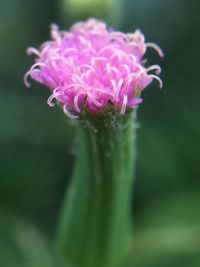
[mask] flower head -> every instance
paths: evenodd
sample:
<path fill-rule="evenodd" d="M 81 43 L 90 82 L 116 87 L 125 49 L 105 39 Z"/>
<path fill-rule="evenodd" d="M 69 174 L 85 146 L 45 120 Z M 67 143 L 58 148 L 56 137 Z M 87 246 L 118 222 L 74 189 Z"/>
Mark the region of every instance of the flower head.
<path fill-rule="evenodd" d="M 94 19 L 90 19 L 85 22 L 80 22 L 73 25 L 69 31 L 60 31 L 57 25 L 53 24 L 51 27 L 51 40 L 42 44 L 38 50 L 34 48 L 28 48 L 26 53 L 36 55 L 35 63 L 25 75 L 25 84 L 29 86 L 28 78 L 29 76 L 34 80 L 45 85 L 50 89 L 52 93 L 48 100 L 49 106 L 53 107 L 55 100 L 59 102 L 65 114 L 74 119 L 78 118 L 81 112 L 86 111 L 92 114 L 96 114 L 104 111 L 107 107 L 118 110 L 123 116 L 127 109 L 135 109 L 142 100 L 139 93 L 155 79 L 158 80 L 160 87 L 162 87 L 162 82 L 158 76 L 161 70 L 157 64 L 146 68 L 142 61 L 147 47 L 153 47 L 162 58 L 163 54 L 161 50 L 157 45 L 151 43 L 145 43 L 144 35 L 138 30 L 133 33 L 124 33 L 115 31 L 107 28 L 104 22 Z M 156 74 L 148 73 L 154 70 Z"/>

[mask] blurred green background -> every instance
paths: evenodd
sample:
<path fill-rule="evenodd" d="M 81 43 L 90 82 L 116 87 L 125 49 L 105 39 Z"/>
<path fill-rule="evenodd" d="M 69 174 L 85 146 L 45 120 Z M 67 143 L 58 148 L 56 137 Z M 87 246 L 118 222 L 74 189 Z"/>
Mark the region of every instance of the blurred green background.
<path fill-rule="evenodd" d="M 134 31 L 137 27 L 144 32 L 147 41 L 153 41 L 160 45 L 166 54 L 164 60 L 160 60 L 154 51 L 148 51 L 149 64 L 160 64 L 163 70 L 162 75 L 164 86 L 162 91 L 158 90 L 156 82 L 143 93 L 144 101 L 138 111 L 138 120 L 141 126 L 138 130 L 137 147 L 138 151 L 136 177 L 133 199 L 133 213 L 135 228 L 135 246 L 133 254 L 133 261 L 128 265 L 139 267 L 200 267 L 200 261 L 200 144 L 199 140 L 200 132 L 199 104 L 200 94 L 199 86 L 200 32 L 200 1 L 176 0 L 148 0 L 96 1 L 88 5 L 86 0 L 67 1 L 63 0 L 0 0 L 0 150 L 0 267 L 42 267 L 61 266 L 55 261 L 52 251 L 56 223 L 64 193 L 68 183 L 74 160 L 74 126 L 59 109 L 50 109 L 46 103 L 49 93 L 47 89 L 35 83 L 28 90 L 23 83 L 23 76 L 34 60 L 26 56 L 25 49 L 29 46 L 37 46 L 49 38 L 49 24 L 56 21 L 63 28 L 67 27 L 75 21 L 93 16 L 104 19 L 119 30 Z"/>

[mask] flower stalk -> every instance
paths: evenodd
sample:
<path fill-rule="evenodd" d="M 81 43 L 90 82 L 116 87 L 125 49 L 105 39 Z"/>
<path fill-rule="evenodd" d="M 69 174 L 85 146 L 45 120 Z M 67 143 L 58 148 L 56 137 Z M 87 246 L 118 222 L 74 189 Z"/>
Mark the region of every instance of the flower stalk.
<path fill-rule="evenodd" d="M 99 16 L 113 25 L 119 25 L 119 24 L 121 20 L 121 12 L 122 1 L 120 0 L 60 0 L 61 6 L 61 14 L 63 14 L 64 21 L 66 21 L 66 18 L 69 23 L 70 24 L 73 20 L 74 22 L 81 19 L 87 19 L 87 18 L 92 16 L 99 17 Z"/>
<path fill-rule="evenodd" d="M 107 114 L 100 117 L 92 119 L 79 125 L 79 148 L 77 160 L 71 183 L 67 193 L 62 212 L 59 228 L 59 248 L 67 261 L 73 266 L 88 267 L 114 267 L 118 266 L 126 260 L 131 252 L 132 242 L 132 226 L 130 208 L 133 183 L 133 175 L 135 152 L 135 146 L 134 148 L 136 122 L 135 121 L 136 111 L 131 111 L 125 117 L 118 114 Z"/>

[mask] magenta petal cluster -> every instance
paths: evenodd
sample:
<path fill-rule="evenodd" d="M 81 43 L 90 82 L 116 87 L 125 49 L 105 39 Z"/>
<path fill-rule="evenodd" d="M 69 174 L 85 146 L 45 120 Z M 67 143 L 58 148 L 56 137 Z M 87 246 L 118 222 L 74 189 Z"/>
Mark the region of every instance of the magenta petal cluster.
<path fill-rule="evenodd" d="M 155 43 L 145 43 L 144 35 L 138 30 L 133 33 L 124 33 L 108 29 L 105 23 L 96 19 L 90 19 L 85 22 L 80 22 L 73 25 L 69 31 L 60 31 L 57 25 L 53 24 L 51 27 L 51 41 L 44 42 L 38 50 L 31 47 L 27 49 L 27 53 L 36 55 L 35 63 L 25 75 L 25 84 L 29 86 L 28 78 L 29 76 L 34 80 L 45 85 L 50 89 L 52 93 L 48 100 L 49 106 L 53 107 L 55 102 L 58 102 L 66 115 L 73 119 L 78 118 L 80 113 L 86 110 L 88 112 L 95 115 L 105 110 L 109 107 L 116 109 L 123 115 L 127 109 L 135 109 L 142 100 L 139 93 L 155 79 L 158 80 L 160 87 L 162 87 L 162 82 L 158 76 L 161 70 L 157 64 L 146 68 L 143 63 L 143 57 L 148 47 L 154 48 L 162 58 L 163 54 L 161 50 Z"/>

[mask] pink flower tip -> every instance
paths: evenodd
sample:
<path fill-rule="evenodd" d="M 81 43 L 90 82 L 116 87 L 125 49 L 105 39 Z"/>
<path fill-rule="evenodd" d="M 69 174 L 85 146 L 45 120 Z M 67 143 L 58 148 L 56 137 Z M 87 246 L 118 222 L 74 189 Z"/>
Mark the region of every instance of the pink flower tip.
<path fill-rule="evenodd" d="M 138 30 L 133 33 L 124 33 L 108 29 L 105 23 L 93 18 L 84 22 L 80 22 L 73 25 L 69 31 L 60 31 L 56 24 L 51 24 L 51 40 L 44 43 L 37 49 L 31 47 L 26 50 L 28 55 L 34 54 L 36 56 L 35 63 L 25 75 L 24 79 L 26 86 L 30 86 L 28 79 L 29 75 L 34 80 L 47 86 L 52 93 L 48 100 L 49 106 L 53 107 L 55 100 L 59 102 L 62 107 L 65 114 L 72 119 L 77 119 L 82 112 L 86 111 L 91 114 L 97 114 L 105 110 L 108 106 L 113 109 L 118 110 L 120 114 L 124 115 L 127 109 L 135 109 L 143 101 L 140 97 L 141 91 L 145 88 L 155 79 L 159 82 L 160 87 L 162 87 L 162 80 L 157 76 L 162 71 L 158 65 L 154 65 L 146 68 L 143 63 L 143 57 L 148 47 L 154 48 L 158 53 L 160 57 L 163 57 L 163 52 L 155 43 L 145 43 L 144 35 Z M 154 71 L 156 74 L 148 73 Z"/>

